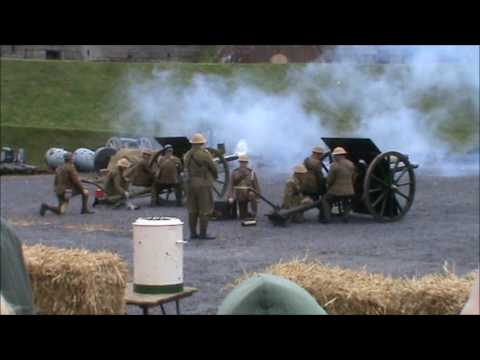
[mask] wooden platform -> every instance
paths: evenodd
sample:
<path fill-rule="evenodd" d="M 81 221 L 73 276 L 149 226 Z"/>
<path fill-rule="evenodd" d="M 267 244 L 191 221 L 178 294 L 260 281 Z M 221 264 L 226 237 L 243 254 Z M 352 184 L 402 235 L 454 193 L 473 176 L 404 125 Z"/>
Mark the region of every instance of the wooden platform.
<path fill-rule="evenodd" d="M 163 306 L 163 305 L 172 302 L 176 302 L 176 307 L 177 315 L 180 315 L 180 308 L 179 301 L 184 298 L 192 296 L 194 293 L 198 292 L 198 289 L 190 287 L 185 287 L 183 291 L 181 292 L 169 294 L 141 294 L 133 292 L 133 284 L 128 282 L 127 286 L 125 298 L 127 305 L 131 305 L 138 306 L 143 309 L 143 315 L 149 315 L 149 308 L 160 306 L 162 311 L 163 315 L 167 315 Z"/>

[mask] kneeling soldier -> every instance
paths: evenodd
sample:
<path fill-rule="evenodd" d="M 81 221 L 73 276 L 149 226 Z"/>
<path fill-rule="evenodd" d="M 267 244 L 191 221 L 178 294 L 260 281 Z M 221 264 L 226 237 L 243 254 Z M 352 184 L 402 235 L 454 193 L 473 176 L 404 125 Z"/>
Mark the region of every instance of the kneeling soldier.
<path fill-rule="evenodd" d="M 118 205 L 125 201 L 129 199 L 129 182 L 125 176 L 125 172 L 131 164 L 127 159 L 123 158 L 118 161 L 116 165 L 109 173 L 105 181 L 105 190 L 106 196 L 105 203 L 111 204 Z"/>
<path fill-rule="evenodd" d="M 252 169 L 248 168 L 249 158 L 245 155 L 239 156 L 240 167 L 233 171 L 230 178 L 230 186 L 228 198 L 229 203 L 233 204 L 237 200 L 239 207 L 240 219 L 252 218 L 256 218 L 258 206 L 257 201 L 257 195 L 252 191 L 244 189 L 235 189 L 235 187 L 249 187 L 254 189 L 258 193 L 260 193 L 260 186 L 256 174 Z M 251 214 L 248 213 L 248 205 L 250 202 Z"/>
<path fill-rule="evenodd" d="M 294 175 L 288 179 L 285 187 L 283 203 L 282 208 L 287 209 L 293 208 L 313 201 L 310 197 L 305 195 L 302 191 L 302 183 L 307 173 L 307 170 L 304 165 L 299 165 L 294 168 Z M 303 213 L 299 213 L 291 216 L 291 221 L 295 223 L 302 223 L 305 221 Z"/>
<path fill-rule="evenodd" d="M 40 215 L 44 216 L 47 210 L 51 211 L 58 215 L 63 215 L 65 212 L 68 206 L 70 198 L 80 195 L 82 196 L 82 209 L 81 214 L 93 214 L 94 212 L 90 211 L 87 206 L 89 194 L 87 189 L 84 188 L 81 182 L 73 161 L 73 154 L 67 151 L 64 155 L 65 165 L 57 167 L 54 183 L 54 188 L 58 201 L 59 205 L 56 207 L 45 204 L 41 204 Z"/>

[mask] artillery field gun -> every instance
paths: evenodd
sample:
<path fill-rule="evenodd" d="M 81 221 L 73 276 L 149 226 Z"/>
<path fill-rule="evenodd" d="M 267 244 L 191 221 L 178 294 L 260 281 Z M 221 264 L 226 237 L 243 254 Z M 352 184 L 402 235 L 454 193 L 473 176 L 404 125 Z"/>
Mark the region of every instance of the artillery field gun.
<path fill-rule="evenodd" d="M 414 171 L 418 166 L 410 163 L 408 156 L 397 151 L 381 152 L 371 139 L 357 138 L 321 138 L 330 150 L 323 156 L 322 165 L 327 175 L 332 160 L 331 153 L 335 147 L 343 147 L 348 153 L 347 158 L 355 164 L 357 174 L 354 186 L 355 194 L 351 200 L 352 212 L 370 215 L 380 222 L 390 222 L 397 221 L 404 217 L 411 207 L 415 196 L 416 183 Z M 282 209 L 278 206 L 268 201 L 266 202 L 273 208 L 273 212 L 267 215 L 270 221 L 275 225 L 285 226 L 290 216 L 307 211 L 314 208 L 318 208 L 321 204 L 321 200 L 319 200 L 290 209 Z"/>
<path fill-rule="evenodd" d="M 184 154 L 191 149 L 191 145 L 187 137 L 157 137 L 153 139 L 143 137 L 138 139 L 132 138 L 123 138 L 115 137 L 108 140 L 105 146 L 99 148 L 95 151 L 87 149 L 78 149 L 74 152 L 75 158 L 75 165 L 79 171 L 96 173 L 96 177 L 87 183 L 94 184 L 102 190 L 101 186 L 103 175 L 114 166 L 119 159 L 123 158 L 127 158 L 133 166 L 142 159 L 142 150 L 147 149 L 152 151 L 153 155 L 151 161 L 152 165 L 161 154 L 164 146 L 168 144 L 172 145 L 174 149 L 174 155 L 183 160 Z M 215 148 L 207 148 L 218 166 L 219 174 L 218 179 L 215 181 L 213 189 L 217 200 L 222 200 L 228 190 L 230 175 L 229 162 L 237 160 L 238 156 L 236 154 L 226 155 L 224 144 L 220 144 Z M 46 160 L 49 167 L 53 169 L 63 164 L 63 155 L 66 150 L 53 148 L 47 151 Z M 150 194 L 151 183 L 148 182 L 145 177 L 139 176 L 130 179 L 133 186 L 138 187 L 143 187 L 144 189 L 134 193 L 133 197 L 146 196 Z M 162 195 L 167 201 L 171 192 L 166 190 Z"/>

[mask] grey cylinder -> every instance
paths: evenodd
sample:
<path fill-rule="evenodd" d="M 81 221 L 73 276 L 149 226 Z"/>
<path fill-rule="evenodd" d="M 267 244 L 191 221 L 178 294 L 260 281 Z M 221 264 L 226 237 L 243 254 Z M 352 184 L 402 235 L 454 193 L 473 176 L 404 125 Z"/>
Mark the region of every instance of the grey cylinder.
<path fill-rule="evenodd" d="M 57 148 L 52 148 L 47 151 L 46 156 L 45 154 L 47 164 L 49 167 L 54 169 L 60 166 L 64 165 L 64 154 L 67 152 L 63 149 Z"/>
<path fill-rule="evenodd" d="M 78 148 L 74 153 L 74 163 L 79 172 L 90 172 L 94 171 L 95 167 L 94 165 L 95 157 L 95 152 L 89 149 L 83 148 Z"/>

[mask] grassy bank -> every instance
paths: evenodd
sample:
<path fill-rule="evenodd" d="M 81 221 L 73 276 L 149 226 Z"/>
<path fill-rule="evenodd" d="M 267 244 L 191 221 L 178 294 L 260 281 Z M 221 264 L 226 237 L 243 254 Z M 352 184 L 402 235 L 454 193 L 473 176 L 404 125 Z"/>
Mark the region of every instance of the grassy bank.
<path fill-rule="evenodd" d="M 261 65 L 192 64 L 185 63 L 179 64 L 172 63 L 156 64 L 95 63 L 71 61 L 47 61 L 1 60 L 1 112 L 2 126 L 20 126 L 61 129 L 80 129 L 100 131 L 108 131 L 117 123 L 120 116 L 128 110 L 125 99 L 127 86 L 134 79 L 151 77 L 153 72 L 165 70 L 175 70 L 175 75 L 170 80 L 179 86 L 187 86 L 195 74 L 209 74 L 227 78 L 239 73 L 246 74 L 257 83 L 273 91 L 284 86 L 288 67 Z M 135 127 L 135 119 L 131 118 L 122 123 L 129 130 Z"/>
<path fill-rule="evenodd" d="M 337 65 L 322 64 L 312 76 L 303 74 L 306 64 L 277 65 L 261 64 L 243 64 L 162 63 L 158 64 L 127 63 L 101 63 L 65 61 L 4 60 L 0 62 L 1 68 L 1 93 L 0 106 L 2 145 L 25 147 L 34 164 L 41 159 L 48 148 L 56 146 L 72 149 L 80 147 L 96 147 L 102 145 L 111 133 L 134 134 L 161 136 L 182 110 L 181 105 L 171 101 L 172 109 L 165 118 L 154 118 L 155 128 L 149 130 L 140 128 L 139 114 L 132 110 L 128 98 L 128 90 L 132 84 L 143 84 L 166 70 L 171 70 L 170 75 L 160 82 L 160 88 L 171 86 L 181 94 L 191 83 L 195 75 L 202 74 L 221 79 L 227 93 L 241 82 L 269 94 L 298 94 L 305 112 L 312 114 L 326 127 L 332 129 L 340 136 L 355 128 L 362 116 L 357 97 L 350 99 L 348 94 L 362 89 L 364 84 L 347 76 L 340 87 L 335 77 L 342 71 Z M 478 132 L 478 106 L 473 104 L 471 90 L 454 91 L 423 89 L 410 106 L 425 115 L 426 121 L 442 124 L 434 127 L 435 137 L 451 143 L 454 148 L 472 142 Z M 362 72 L 368 73 L 372 81 L 387 70 L 392 70 L 401 78 L 409 71 L 408 67 L 400 65 L 360 66 Z M 383 110 L 389 111 L 388 100 L 366 98 L 372 103 L 386 102 Z M 442 112 L 446 99 L 454 99 L 451 106 Z M 331 96 L 322 97 L 323 89 Z M 405 89 L 410 89 L 407 83 Z"/>

